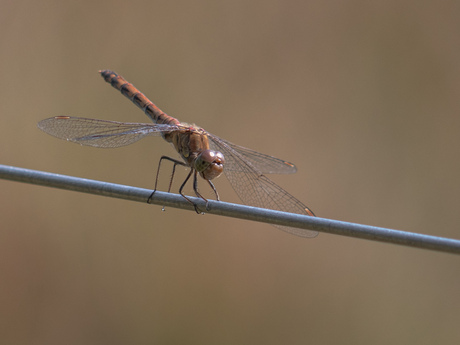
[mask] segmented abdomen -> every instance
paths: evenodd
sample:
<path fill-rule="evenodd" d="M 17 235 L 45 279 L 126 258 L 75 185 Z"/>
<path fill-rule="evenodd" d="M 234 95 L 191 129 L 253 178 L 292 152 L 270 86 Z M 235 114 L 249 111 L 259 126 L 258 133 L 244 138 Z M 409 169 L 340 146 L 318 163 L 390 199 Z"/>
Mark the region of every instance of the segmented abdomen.
<path fill-rule="evenodd" d="M 122 94 L 128 98 L 137 106 L 144 111 L 145 114 L 151 118 L 155 123 L 162 124 L 179 125 L 180 123 L 178 120 L 168 115 L 161 110 L 142 93 L 132 84 L 126 81 L 123 77 L 112 71 L 108 70 L 102 70 L 100 72 L 105 81 L 111 84 L 115 88 L 119 90 Z"/>

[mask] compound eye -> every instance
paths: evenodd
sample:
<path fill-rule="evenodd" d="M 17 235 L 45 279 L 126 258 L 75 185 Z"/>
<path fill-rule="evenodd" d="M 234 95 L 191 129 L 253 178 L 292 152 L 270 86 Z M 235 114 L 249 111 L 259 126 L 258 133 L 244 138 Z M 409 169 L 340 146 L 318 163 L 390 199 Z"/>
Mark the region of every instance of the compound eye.
<path fill-rule="evenodd" d="M 210 150 L 203 150 L 197 157 L 194 164 L 195 169 L 199 172 L 201 177 L 207 180 L 211 180 L 218 177 L 222 174 L 225 161 L 223 154 L 221 152 Z"/>

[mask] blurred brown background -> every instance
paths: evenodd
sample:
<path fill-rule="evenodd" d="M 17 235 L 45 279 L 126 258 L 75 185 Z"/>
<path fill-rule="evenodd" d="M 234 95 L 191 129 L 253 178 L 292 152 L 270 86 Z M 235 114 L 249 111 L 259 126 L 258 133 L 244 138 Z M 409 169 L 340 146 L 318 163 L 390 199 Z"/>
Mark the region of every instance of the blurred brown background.
<path fill-rule="evenodd" d="M 0 3 L 0 116 L 0 163 L 152 189 L 158 157 L 175 152 L 160 138 L 148 138 L 128 147 L 110 150 L 81 147 L 46 135 L 35 126 L 39 120 L 60 114 L 133 122 L 147 122 L 145 115 L 99 77 L 98 69 L 113 69 L 135 85 L 168 114 L 199 125 L 227 140 L 297 163 L 298 174 L 273 178 L 323 217 L 459 239 L 460 33 L 460 1 L 193 1 L 2 1 Z M 5 344 L 456 344 L 460 342 L 460 261 L 458 256 L 324 234 L 313 240 L 298 239 L 267 225 L 177 210 L 112 199 L 1 180 L 0 283 L 0 343 Z M 239 202 L 224 177 L 215 182 L 224 201 Z"/>

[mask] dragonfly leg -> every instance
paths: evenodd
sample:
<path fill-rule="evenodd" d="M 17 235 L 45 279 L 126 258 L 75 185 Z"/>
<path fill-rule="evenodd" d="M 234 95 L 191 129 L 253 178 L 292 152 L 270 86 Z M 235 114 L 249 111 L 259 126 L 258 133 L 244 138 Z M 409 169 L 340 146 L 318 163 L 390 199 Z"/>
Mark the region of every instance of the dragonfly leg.
<path fill-rule="evenodd" d="M 209 211 L 209 201 L 198 192 L 197 183 L 197 179 L 195 174 L 194 185 L 194 190 L 197 196 L 198 196 L 204 200 L 206 201 L 206 210 Z M 206 180 L 214 192 L 216 196 L 216 200 L 220 202 L 220 198 L 216 188 L 210 180 Z"/>
<path fill-rule="evenodd" d="M 193 189 L 195 193 L 199 198 L 203 199 L 206 203 L 206 207 L 205 207 L 207 211 L 209 210 L 208 203 L 209 203 L 208 199 L 207 199 L 199 193 L 198 188 L 197 176 L 197 172 L 195 169 L 193 185 Z"/>
<path fill-rule="evenodd" d="M 184 181 L 180 187 L 179 190 L 180 195 L 193 205 L 196 212 L 196 213 L 200 214 L 203 213 L 199 210 L 198 206 L 182 193 L 183 188 L 190 178 L 193 172 L 194 172 L 194 190 L 195 188 L 195 182 L 197 173 L 195 169 L 191 169 L 189 173 Z M 206 202 L 207 200 L 203 198 Z M 197 195 L 199 195 L 198 193 Z"/>
<path fill-rule="evenodd" d="M 157 189 L 157 187 L 159 176 L 161 165 L 162 160 L 166 159 L 167 160 L 171 161 L 174 163 L 169 185 L 168 192 L 170 192 L 175 172 L 176 166 L 178 165 L 187 166 L 184 162 L 177 160 L 167 156 L 162 156 L 159 161 L 158 167 L 157 170 L 155 182 L 155 186 L 153 191 L 149 197 L 146 203 L 150 203 Z"/>
<path fill-rule="evenodd" d="M 217 190 L 213 184 L 210 180 L 207 180 L 207 181 L 211 187 L 214 192 L 216 196 L 216 200 L 219 201 L 220 201 L 220 198 L 218 193 Z"/>

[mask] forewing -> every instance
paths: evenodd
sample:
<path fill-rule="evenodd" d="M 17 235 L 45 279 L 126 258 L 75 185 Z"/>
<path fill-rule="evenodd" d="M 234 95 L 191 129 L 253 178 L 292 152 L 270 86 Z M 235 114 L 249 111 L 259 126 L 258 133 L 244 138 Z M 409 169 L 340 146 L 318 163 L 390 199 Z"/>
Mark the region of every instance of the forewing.
<path fill-rule="evenodd" d="M 104 148 L 112 148 L 124 146 L 131 144 L 146 136 L 150 135 L 155 136 L 165 132 L 176 130 L 178 126 L 160 124 L 128 123 L 66 116 L 59 116 L 43 120 L 38 123 L 38 127 L 45 132 L 55 137 L 88 146 Z"/>
<path fill-rule="evenodd" d="M 211 143 L 212 148 L 223 153 L 225 159 L 224 172 L 238 196 L 246 205 L 312 216 L 315 216 L 310 209 L 297 199 L 265 176 L 255 167 L 264 169 L 271 165 L 265 165 L 266 157 L 272 157 L 264 155 L 254 155 L 254 151 L 242 148 L 214 136 L 210 135 Z M 303 237 L 315 237 L 318 233 L 314 231 L 275 225 L 275 227 L 292 234 Z M 279 160 L 279 165 L 275 164 L 274 167 L 281 165 L 283 161 Z"/>
<path fill-rule="evenodd" d="M 255 169 L 261 173 L 272 174 L 286 174 L 295 173 L 297 170 L 294 164 L 277 158 L 272 156 L 261 153 L 244 147 L 237 145 L 215 136 L 210 133 L 210 136 L 214 142 L 219 142 L 237 152 L 242 159 L 249 164 Z M 236 166 L 234 167 L 230 167 L 230 169 L 237 169 L 240 167 Z"/>

